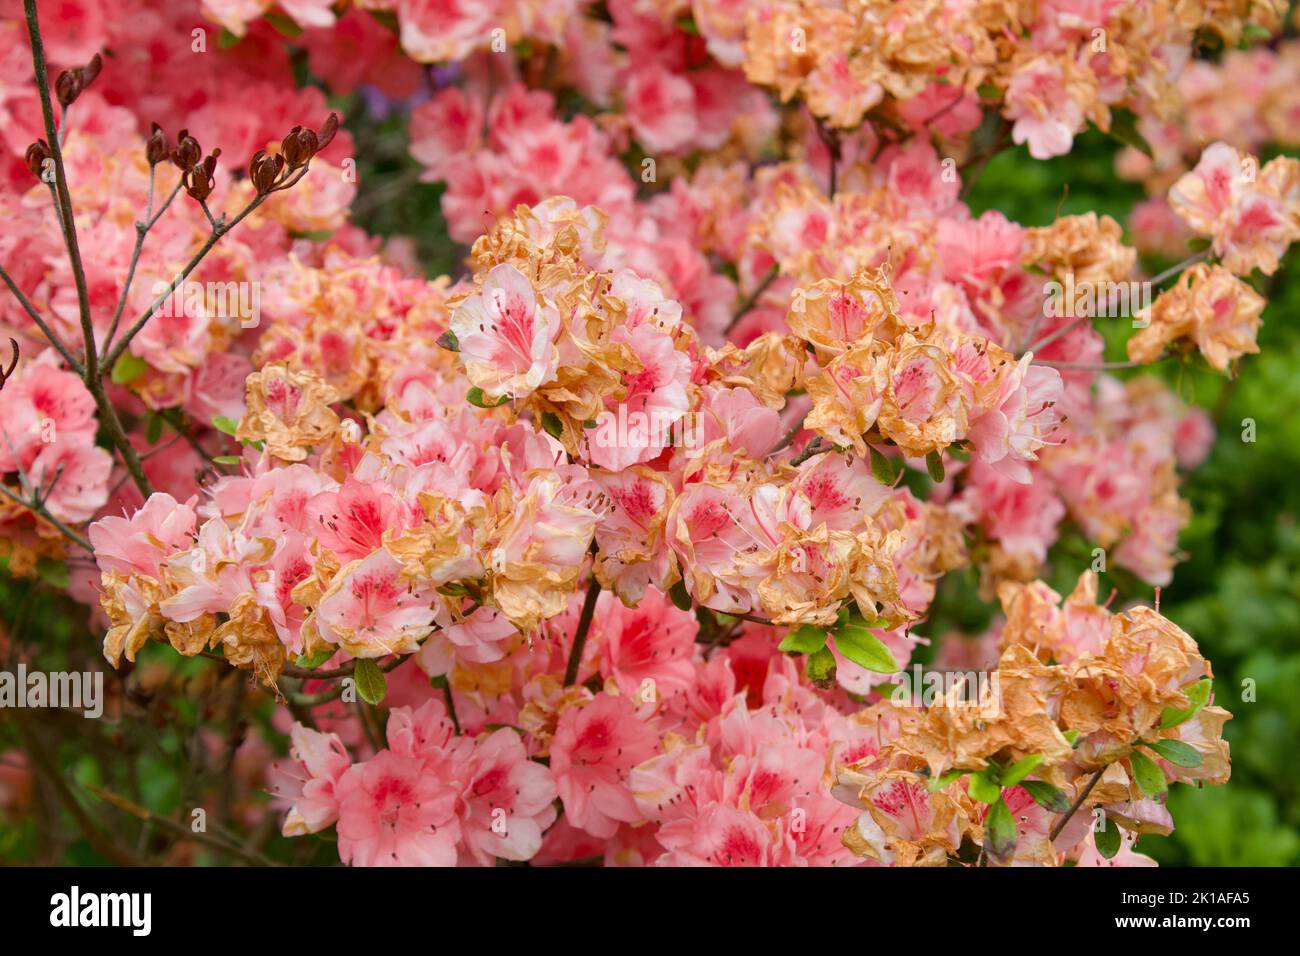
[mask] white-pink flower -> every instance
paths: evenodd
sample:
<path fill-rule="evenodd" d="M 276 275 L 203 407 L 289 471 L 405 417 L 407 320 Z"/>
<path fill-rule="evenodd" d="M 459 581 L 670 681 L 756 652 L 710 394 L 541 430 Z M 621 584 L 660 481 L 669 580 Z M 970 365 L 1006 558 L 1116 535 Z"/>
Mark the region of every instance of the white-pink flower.
<path fill-rule="evenodd" d="M 552 378 L 559 360 L 555 340 L 560 328 L 559 312 L 543 300 L 539 301 L 532 284 L 513 265 L 501 264 L 490 270 L 479 293 L 464 300 L 453 314 L 451 324 L 469 380 L 489 398 L 522 398 Z"/>
<path fill-rule="evenodd" d="M 342 568 L 316 608 L 316 620 L 320 635 L 327 642 L 338 645 L 356 657 L 379 657 L 384 655 L 414 653 L 431 630 L 434 621 L 436 594 L 423 584 L 402 579 L 402 564 L 382 549 Z"/>

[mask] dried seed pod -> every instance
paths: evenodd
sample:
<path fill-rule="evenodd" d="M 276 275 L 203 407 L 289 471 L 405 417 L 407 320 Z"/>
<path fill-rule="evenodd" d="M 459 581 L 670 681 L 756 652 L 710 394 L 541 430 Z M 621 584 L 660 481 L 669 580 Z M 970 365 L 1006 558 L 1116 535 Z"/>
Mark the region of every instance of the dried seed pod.
<path fill-rule="evenodd" d="M 196 166 L 202 159 L 202 151 L 201 146 L 195 138 L 189 135 L 187 129 L 182 129 L 178 135 L 177 143 L 171 152 L 171 161 L 184 172 L 189 170 Z"/>
<path fill-rule="evenodd" d="M 221 150 L 216 148 L 201 164 L 196 164 L 186 171 L 183 180 L 187 194 L 196 201 L 203 202 L 210 196 L 215 186 L 215 169 Z"/>
<path fill-rule="evenodd" d="M 46 161 L 51 158 L 51 153 L 47 144 L 43 139 L 38 139 L 27 147 L 25 155 L 25 161 L 28 169 L 38 178 L 43 178 L 43 174 L 46 167 Z"/>
<path fill-rule="evenodd" d="M 57 99 L 65 109 L 73 103 L 84 90 L 90 86 L 100 73 L 102 66 L 102 57 L 97 52 L 85 66 L 63 71 L 56 79 L 55 90 Z"/>
<path fill-rule="evenodd" d="M 325 149 L 333 139 L 337 132 L 339 124 L 338 117 L 336 113 L 331 112 L 317 134 L 317 152 Z"/>
<path fill-rule="evenodd" d="M 14 338 L 10 337 L 9 341 L 12 351 L 12 359 L 8 369 L 0 369 L 0 388 L 2 388 L 15 370 L 20 358 L 20 349 L 18 343 Z"/>
<path fill-rule="evenodd" d="M 102 56 L 97 52 L 82 70 L 82 88 L 83 90 L 89 87 L 101 72 L 102 64 Z"/>
<path fill-rule="evenodd" d="M 300 126 L 295 126 L 282 140 L 281 151 L 290 169 L 297 169 L 305 165 L 315 153 L 318 147 L 318 142 L 315 132 Z"/>
<path fill-rule="evenodd" d="M 259 195 L 264 195 L 270 192 L 275 186 L 285 166 L 285 160 L 283 156 L 269 153 L 264 150 L 259 150 L 253 157 L 249 165 L 249 177 Z"/>
<path fill-rule="evenodd" d="M 305 165 L 331 142 L 337 133 L 339 123 L 337 114 L 331 113 L 318 132 L 296 125 L 284 138 L 281 145 L 281 151 L 290 169 L 295 170 Z"/>
<path fill-rule="evenodd" d="M 146 157 L 151 167 L 166 159 L 169 154 L 169 149 L 166 134 L 157 123 L 152 123 L 151 132 L 146 141 Z"/>
<path fill-rule="evenodd" d="M 80 70 L 65 70 L 58 75 L 55 85 L 56 98 L 65 109 L 77 98 L 81 89 Z"/>

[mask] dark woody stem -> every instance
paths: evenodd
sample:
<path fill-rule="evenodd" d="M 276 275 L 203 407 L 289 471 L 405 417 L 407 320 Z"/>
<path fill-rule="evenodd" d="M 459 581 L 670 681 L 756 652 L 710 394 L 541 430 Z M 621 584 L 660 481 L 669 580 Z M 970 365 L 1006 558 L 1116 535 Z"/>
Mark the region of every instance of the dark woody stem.
<path fill-rule="evenodd" d="M 1105 766 L 1095 772 L 1070 808 L 1051 830 L 1049 834 L 1049 844 L 1054 842 L 1099 781 L 1104 772 Z"/>
<path fill-rule="evenodd" d="M 597 601 L 601 588 L 600 584 L 593 571 L 592 577 L 582 607 L 577 628 L 565 671 L 564 686 L 570 686 L 576 682 L 579 672 L 586 641 L 594 615 Z"/>
<path fill-rule="evenodd" d="M 84 347 L 84 358 L 80 370 L 83 380 L 95 401 L 101 422 L 137 487 L 146 498 L 153 492 L 152 487 L 116 413 L 106 394 L 97 350 L 84 269 L 78 243 L 70 194 L 49 91 L 48 74 L 35 0 L 23 0 L 32 54 L 34 77 L 40 98 L 47 140 L 55 172 L 54 197 L 77 292 Z"/>

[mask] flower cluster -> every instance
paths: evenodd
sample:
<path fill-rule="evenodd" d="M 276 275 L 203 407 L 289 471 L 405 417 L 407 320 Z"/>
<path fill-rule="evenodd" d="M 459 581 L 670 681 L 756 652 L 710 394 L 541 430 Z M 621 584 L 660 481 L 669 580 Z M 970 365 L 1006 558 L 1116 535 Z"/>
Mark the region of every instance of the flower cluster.
<path fill-rule="evenodd" d="M 1063 856 L 1097 866 L 1092 812 L 1061 818 L 1062 808 L 1099 807 L 1110 825 L 1134 834 L 1169 832 L 1173 821 L 1158 799 L 1171 781 L 1222 783 L 1228 779 L 1228 746 L 1220 736 L 1229 712 L 1205 703 L 1211 669 L 1187 634 L 1148 607 L 1113 614 L 1096 603 L 1096 577 L 1086 572 L 1066 601 L 1042 583 L 1003 586 L 998 594 L 1007 618 L 1000 633 L 1000 657 L 990 679 L 995 690 L 982 700 L 962 686 L 952 688 L 921 713 L 891 700 L 869 710 L 883 743 L 875 753 L 838 766 L 836 795 L 863 811 L 844 842 L 858 854 L 886 863 L 942 865 L 970 839 L 992 862 L 1054 866 Z"/>
<path fill-rule="evenodd" d="M 193 0 L 158 10 L 144 0 L 82 0 L 47 16 L 55 109 L 33 96 L 22 22 L 0 18 L 0 115 L 0 264 L 8 291 L 0 311 L 22 360 L 0 379 L 0 543 L 11 575 L 75 574 L 67 589 L 97 609 L 104 658 L 123 671 L 155 654 L 214 658 L 250 674 L 273 698 L 290 754 L 269 775 L 286 836 L 334 831 L 344 864 L 877 865 L 1140 863 L 1132 836 L 1173 826 L 1161 799 L 1170 781 L 1226 781 L 1229 761 L 1206 662 L 1189 636 L 1149 607 L 1099 605 L 1093 572 L 1064 601 L 1040 579 L 1077 565 L 1056 546 L 1072 542 L 1151 586 L 1171 582 L 1189 512 L 1180 477 L 1208 455 L 1214 427 L 1158 378 L 1104 374 L 1170 359 L 1231 374 L 1255 345 L 1265 301 L 1247 279 L 1272 272 L 1300 232 L 1300 164 L 1215 142 L 1192 169 L 1174 132 L 1140 176 L 1200 250 L 1149 281 L 1117 220 L 1090 212 L 1022 223 L 968 206 L 962 187 L 1009 141 L 1037 159 L 1064 154 L 1089 122 L 1132 142 L 1178 121 L 1193 44 L 1215 31 L 1228 42 L 1277 24 L 1279 2 L 674 0 L 658 3 Z M 465 268 L 428 278 L 404 240 L 381 241 L 351 222 L 360 155 L 319 87 L 291 85 L 304 66 L 345 102 L 360 131 L 400 116 L 410 136 L 382 159 L 407 166 L 401 184 L 437 201 Z M 984 640 L 989 695 L 900 693 L 895 675 L 933 640 L 945 575 L 962 569 L 1004 616 Z M 1112 318 L 1132 323 L 1127 362 L 1104 362 Z M 1146 305 L 1134 289 L 1173 280 Z M 1295 112 L 1278 84 L 1272 116 Z"/>
<path fill-rule="evenodd" d="M 798 97 L 831 128 L 853 129 L 866 122 L 889 126 L 932 126 L 945 136 L 960 139 L 980 125 L 983 102 L 995 105 L 1016 143 L 1026 143 L 1032 156 L 1040 159 L 1065 154 L 1088 121 L 1108 131 L 1118 110 L 1154 115 L 1167 113 L 1186 47 L 1195 32 L 1207 26 L 1237 40 L 1243 21 L 1270 31 L 1277 29 L 1286 4 L 1279 2 L 1228 4 L 1066 0 L 1011 3 L 994 0 L 955 5 L 932 0 L 861 0 L 847 4 L 801 0 L 749 3 L 743 33 L 744 70 L 750 81 L 775 88 L 783 100 Z M 738 37 L 735 19 L 723 29 Z M 1211 9 L 1218 6 L 1246 8 L 1231 11 Z"/>

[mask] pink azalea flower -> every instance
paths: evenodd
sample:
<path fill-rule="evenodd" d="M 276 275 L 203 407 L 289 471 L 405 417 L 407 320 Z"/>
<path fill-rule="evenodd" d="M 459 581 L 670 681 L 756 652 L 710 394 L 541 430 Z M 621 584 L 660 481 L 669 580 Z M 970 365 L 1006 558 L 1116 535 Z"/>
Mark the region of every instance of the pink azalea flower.
<path fill-rule="evenodd" d="M 34 361 L 22 364 L 0 393 L 0 473 L 29 468 L 40 451 L 51 443 L 83 440 L 85 444 L 92 444 L 95 432 L 94 399 L 77 376 L 56 367 L 52 362 L 53 352 L 49 349 Z"/>
<path fill-rule="evenodd" d="M 681 149 L 691 142 L 698 130 L 695 109 L 695 93 L 690 81 L 684 76 L 672 72 L 654 62 L 635 66 L 627 81 L 626 92 L 627 116 L 638 139 L 648 152 L 670 153 Z"/>
<path fill-rule="evenodd" d="M 691 376 L 691 362 L 684 353 L 676 349 L 672 338 L 649 325 L 641 325 L 629 332 L 620 328 L 612 336 L 612 342 L 629 346 L 642 366 L 640 371 L 623 374 L 626 396 L 620 401 L 608 400 L 595 428 L 586 430 L 584 448 L 591 463 L 615 472 L 657 457 L 669 443 L 690 406 L 686 388 Z"/>
<path fill-rule="evenodd" d="M 383 750 L 369 760 L 350 766 L 334 787 L 339 806 L 337 827 L 339 855 L 345 864 L 360 866 L 454 866 L 461 827 L 455 813 L 457 790 L 427 771 L 420 759 Z"/>
<path fill-rule="evenodd" d="M 191 546 L 196 523 L 195 498 L 180 504 L 168 493 L 156 492 L 147 499 L 141 507 L 128 517 L 106 516 L 88 527 L 87 534 L 95 552 L 95 558 L 101 569 L 125 574 L 138 573 L 157 578 L 161 564 L 168 553 Z"/>
<path fill-rule="evenodd" d="M 400 27 L 401 48 L 418 62 L 429 63 L 462 59 L 477 46 L 486 45 L 496 14 L 496 3 L 473 0 L 396 0 L 396 10 Z"/>
<path fill-rule="evenodd" d="M 573 825 L 598 837 L 607 838 L 617 831 L 619 822 L 635 822 L 641 817 L 627 784 L 630 769 L 652 756 L 659 743 L 655 731 L 638 717 L 628 699 L 601 693 L 589 704 L 570 707 L 561 714 L 551 746 L 551 767 L 566 816 Z"/>
<path fill-rule="evenodd" d="M 1054 368 L 1031 364 L 1032 354 L 1025 354 L 1013 369 L 1003 372 L 1001 381 L 986 410 L 973 416 L 968 436 L 978 456 L 985 462 L 1014 481 L 1026 484 L 1031 480 L 1027 462 L 1038 460 L 1036 451 L 1051 442 L 1061 422 L 1061 414 L 1057 407 L 1063 393 L 1061 374 Z"/>
<path fill-rule="evenodd" d="M 599 654 L 601 676 L 614 681 L 621 694 L 640 703 L 653 702 L 686 689 L 691 684 L 694 672 L 691 660 L 694 654 L 698 623 L 694 615 L 676 608 L 662 591 L 649 588 L 635 608 L 628 608 L 612 594 L 602 595 L 597 607 L 598 623 L 591 631 Z"/>
<path fill-rule="evenodd" d="M 273 765 L 270 775 L 270 790 L 278 799 L 292 802 L 281 831 L 286 837 L 321 831 L 338 820 L 339 803 L 335 788 L 340 778 L 352 764 L 343 743 L 336 734 L 320 732 L 295 723 L 290 734 L 291 740 L 290 758 Z"/>
<path fill-rule="evenodd" d="M 551 378 L 556 368 L 558 355 L 554 342 L 560 327 L 559 315 L 555 308 L 538 299 L 531 283 L 514 266 L 503 264 L 493 268 L 484 282 L 481 292 L 463 301 L 453 314 L 451 328 L 457 338 L 468 378 L 490 398 L 523 398 Z"/>
<path fill-rule="evenodd" d="M 460 814 L 463 845 L 480 865 L 492 865 L 497 858 L 520 861 L 531 859 L 540 850 L 544 833 L 557 817 L 553 804 L 558 794 L 551 769 L 530 759 L 519 736 L 513 729 L 501 728 L 475 744 L 468 764 Z"/>
<path fill-rule="evenodd" d="M 659 863 L 669 866 L 687 866 L 756 867 L 780 865 L 789 848 L 778 842 L 771 829 L 756 815 L 722 803 L 716 803 L 705 809 L 695 824 L 689 838 L 667 853 Z"/>
<path fill-rule="evenodd" d="M 314 497 L 308 505 L 309 523 L 318 540 L 344 562 L 361 559 L 381 547 L 383 531 L 390 529 L 399 534 L 404 528 L 403 509 L 390 486 L 382 482 L 366 482 L 349 475 L 338 489 L 323 492 Z"/>
<path fill-rule="evenodd" d="M 61 441 L 46 446 L 35 458 L 28 472 L 28 478 L 34 489 L 42 489 L 41 496 L 50 513 L 63 521 L 76 523 L 90 520 L 108 499 L 108 486 L 113 466 L 113 458 L 107 451 L 92 444 L 75 441 Z"/>
<path fill-rule="evenodd" d="M 385 552 L 380 550 L 342 568 L 316 608 L 316 619 L 321 637 L 329 643 L 336 644 L 356 657 L 378 657 L 390 654 L 414 653 L 433 627 L 436 594 L 422 583 L 404 581 L 401 576 L 402 564 Z"/>
<path fill-rule="evenodd" d="M 1014 74 L 1006 92 L 1005 116 L 1013 121 L 1012 138 L 1016 144 L 1028 143 L 1029 154 L 1036 159 L 1047 159 L 1070 152 L 1074 134 L 1083 126 L 1084 117 L 1081 107 L 1070 97 L 1061 64 L 1050 57 L 1040 57 L 1024 65 Z"/>

